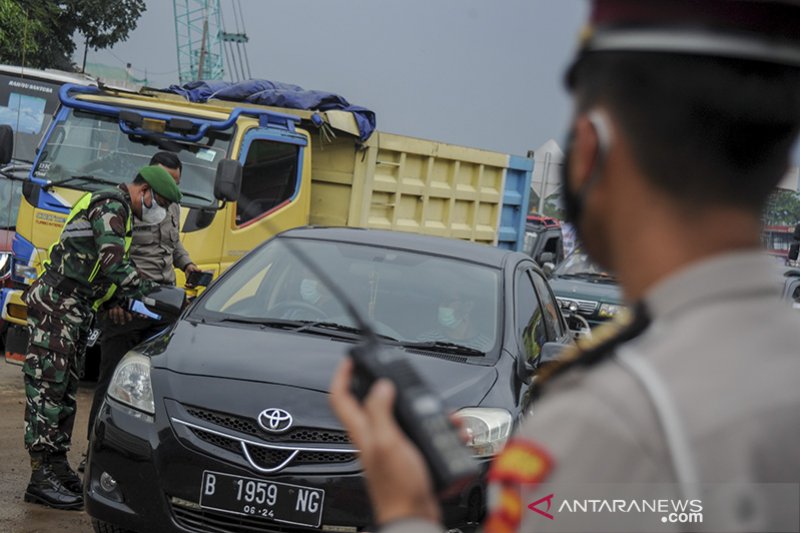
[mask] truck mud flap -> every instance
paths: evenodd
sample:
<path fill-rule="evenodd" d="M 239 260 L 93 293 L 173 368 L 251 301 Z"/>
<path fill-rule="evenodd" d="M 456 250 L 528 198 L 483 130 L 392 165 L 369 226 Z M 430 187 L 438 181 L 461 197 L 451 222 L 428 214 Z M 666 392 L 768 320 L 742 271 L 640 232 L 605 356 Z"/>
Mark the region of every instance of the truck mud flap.
<path fill-rule="evenodd" d="M 5 359 L 7 363 L 21 365 L 24 363 L 27 352 L 28 338 L 28 333 L 27 328 L 23 328 L 15 325 L 9 325 L 6 336 L 5 349 Z"/>

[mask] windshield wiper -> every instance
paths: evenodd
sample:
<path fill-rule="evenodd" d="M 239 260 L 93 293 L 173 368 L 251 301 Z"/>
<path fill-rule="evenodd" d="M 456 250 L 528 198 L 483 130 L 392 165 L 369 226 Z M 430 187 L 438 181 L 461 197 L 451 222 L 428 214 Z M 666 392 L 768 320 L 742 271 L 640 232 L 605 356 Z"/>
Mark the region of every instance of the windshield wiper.
<path fill-rule="evenodd" d="M 282 329 L 295 329 L 305 325 L 305 321 L 265 318 L 231 317 L 220 318 L 218 322 L 222 322 L 244 324 L 257 325 L 267 327 Z"/>
<path fill-rule="evenodd" d="M 56 181 L 51 181 L 42 187 L 44 191 L 56 186 L 61 186 L 67 183 L 80 180 L 107 185 L 119 185 L 119 182 L 108 180 L 90 175 L 74 175 L 64 179 Z"/>
<path fill-rule="evenodd" d="M 342 324 L 334 322 L 319 322 L 309 321 L 294 331 L 300 332 L 318 328 L 322 329 L 355 334 L 360 336 L 364 334 L 363 330 L 357 327 Z M 378 334 L 376 332 L 376 336 L 384 340 L 398 342 L 398 340 L 390 336 Z"/>
<path fill-rule="evenodd" d="M 485 352 L 477 349 L 456 343 L 441 341 L 423 341 L 421 342 L 415 342 L 403 343 L 400 345 L 406 348 L 421 349 L 450 353 L 469 356 L 485 356 Z"/>
<path fill-rule="evenodd" d="M 581 273 L 573 274 L 573 276 L 581 278 L 585 278 L 589 279 L 607 281 L 612 282 L 616 282 L 616 279 L 608 274 L 603 273 L 591 272 L 583 272 Z"/>

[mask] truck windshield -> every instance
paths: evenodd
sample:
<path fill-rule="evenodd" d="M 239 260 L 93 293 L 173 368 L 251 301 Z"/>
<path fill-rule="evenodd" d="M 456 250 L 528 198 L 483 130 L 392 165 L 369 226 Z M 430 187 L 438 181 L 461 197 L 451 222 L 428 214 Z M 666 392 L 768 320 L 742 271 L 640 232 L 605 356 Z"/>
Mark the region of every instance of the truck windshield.
<path fill-rule="evenodd" d="M 611 273 L 607 272 L 593 262 L 591 260 L 586 253 L 576 251 L 565 259 L 554 272 L 554 276 L 559 277 L 586 277 L 599 278 L 611 281 L 615 281 L 615 276 Z"/>
<path fill-rule="evenodd" d="M 15 227 L 18 210 L 22 195 L 22 182 L 11 180 L 0 176 L 0 229 L 9 229 Z"/>
<path fill-rule="evenodd" d="M 132 181 L 139 169 L 149 164 L 150 159 L 157 151 L 169 151 L 177 154 L 183 165 L 180 188 L 184 195 L 182 205 L 193 207 L 205 207 L 216 203 L 213 192 L 217 164 L 226 156 L 231 136 L 231 132 L 211 132 L 198 143 L 182 142 L 151 137 L 146 138 L 126 135 L 119 128 L 118 121 L 112 117 L 75 110 L 70 110 L 66 120 L 59 122 L 50 134 L 34 172 L 35 177 L 55 182 L 75 176 L 93 176 L 98 179 L 96 183 L 89 180 L 75 180 L 64 186 L 86 190 L 94 190 L 108 186 L 102 182 L 120 183 Z"/>
<path fill-rule="evenodd" d="M 14 138 L 14 160 L 31 163 L 34 159 L 36 147 L 47 128 L 52 114 L 59 105 L 58 91 L 60 84 L 24 78 L 12 75 L 0 74 L 0 124 L 11 126 L 15 133 Z"/>
<path fill-rule="evenodd" d="M 462 353 L 465 348 L 482 355 L 493 350 L 499 336 L 501 317 L 500 304 L 500 270 L 491 267 L 407 250 L 390 249 L 350 242 L 322 241 L 302 238 L 292 241 L 326 271 L 378 334 L 412 348 L 426 346 L 449 347 Z M 233 270 L 204 294 L 191 316 L 208 321 L 286 326 L 290 320 L 298 325 L 298 331 L 307 331 L 315 325 L 357 327 L 342 304 L 308 268 L 283 243 L 284 238 L 277 238 L 242 260 Z"/>

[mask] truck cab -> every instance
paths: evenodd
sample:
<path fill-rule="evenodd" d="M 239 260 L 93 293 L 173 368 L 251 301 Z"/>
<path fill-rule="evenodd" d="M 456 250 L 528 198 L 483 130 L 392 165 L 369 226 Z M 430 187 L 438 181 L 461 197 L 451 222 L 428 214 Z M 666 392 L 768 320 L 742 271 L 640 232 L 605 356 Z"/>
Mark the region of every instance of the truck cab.
<path fill-rule="evenodd" d="M 562 229 L 559 221 L 554 218 L 536 214 L 527 215 L 523 251 L 532 257 L 541 268 L 549 262 L 553 267 L 564 260 L 564 249 Z"/>

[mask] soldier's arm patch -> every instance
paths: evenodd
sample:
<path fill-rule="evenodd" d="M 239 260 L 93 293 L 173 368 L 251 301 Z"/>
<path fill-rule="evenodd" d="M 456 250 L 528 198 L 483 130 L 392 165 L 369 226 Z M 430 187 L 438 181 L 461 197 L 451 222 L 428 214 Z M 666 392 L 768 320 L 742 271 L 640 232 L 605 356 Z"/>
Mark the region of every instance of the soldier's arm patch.
<path fill-rule="evenodd" d="M 539 484 L 548 477 L 554 466 L 553 458 L 546 450 L 539 445 L 531 441 L 520 439 L 514 439 L 509 442 L 493 462 L 488 474 L 488 481 L 497 483 L 523 485 L 521 484 Z"/>

